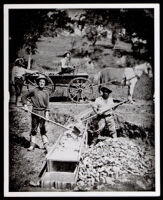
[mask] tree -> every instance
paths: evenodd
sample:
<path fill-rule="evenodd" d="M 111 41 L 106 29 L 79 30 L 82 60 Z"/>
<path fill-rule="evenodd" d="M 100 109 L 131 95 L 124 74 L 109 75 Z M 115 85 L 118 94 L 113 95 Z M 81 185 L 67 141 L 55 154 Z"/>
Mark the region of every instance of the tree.
<path fill-rule="evenodd" d="M 148 54 L 149 56 L 153 57 L 154 41 L 154 10 L 152 9 L 87 9 L 84 11 L 86 12 L 81 14 L 78 23 L 83 30 L 86 27 L 90 27 L 90 30 L 86 32 L 86 36 L 89 40 L 95 44 L 99 37 L 98 36 L 97 30 L 98 26 L 103 25 L 104 28 L 109 28 L 113 30 L 117 29 L 117 27 L 120 27 L 125 28 L 130 39 L 135 31 L 139 37 L 145 40 L 147 40 L 147 44 Z M 92 27 L 94 28 L 93 32 L 96 34 L 92 34 Z"/>
<path fill-rule="evenodd" d="M 44 35 L 52 37 L 57 36 L 58 32 L 58 30 L 65 30 L 72 31 L 72 29 L 70 25 L 71 20 L 68 16 L 66 11 L 65 10 L 61 10 L 53 9 L 52 10 L 46 9 L 13 9 L 9 11 L 9 34 L 10 38 L 9 47 L 9 54 L 10 62 L 14 61 L 16 57 L 17 58 L 19 50 L 24 47 L 26 51 L 29 56 L 28 61 L 28 68 L 30 68 L 31 58 L 31 56 L 37 52 L 37 42 L 39 38 L 43 35 Z"/>

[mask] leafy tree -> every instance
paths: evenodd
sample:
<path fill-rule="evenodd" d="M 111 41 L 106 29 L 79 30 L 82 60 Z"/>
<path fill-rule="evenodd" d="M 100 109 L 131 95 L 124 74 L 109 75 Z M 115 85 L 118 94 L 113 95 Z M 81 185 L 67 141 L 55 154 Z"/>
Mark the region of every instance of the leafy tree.
<path fill-rule="evenodd" d="M 117 29 L 117 27 L 120 27 L 125 28 L 129 38 L 131 38 L 133 33 L 136 32 L 138 37 L 142 38 L 143 40 L 147 40 L 147 44 L 148 54 L 149 56 L 153 57 L 154 41 L 154 10 L 152 9 L 87 9 L 84 11 L 86 12 L 81 14 L 79 19 L 78 21 L 78 25 L 80 25 L 81 29 L 84 29 L 85 27 L 89 27 L 87 32 L 86 30 L 86 36 L 94 45 L 96 42 L 100 37 L 98 37 L 98 33 L 97 29 L 99 25 L 103 25 L 104 28 L 109 28 L 113 30 L 113 31 Z"/>
<path fill-rule="evenodd" d="M 42 35 L 47 36 L 53 36 L 51 37 L 57 36 L 58 32 L 61 30 L 67 30 L 71 32 L 72 32 L 72 29 L 70 25 L 71 20 L 68 16 L 66 11 L 65 10 L 61 10 L 53 9 L 52 10 L 46 9 L 13 9 L 9 10 L 9 34 L 10 38 L 9 47 L 10 51 L 9 52 L 10 61 L 13 62 L 18 55 L 18 52 L 21 48 L 25 48 L 26 51 L 29 56 L 28 63 L 28 68 L 30 68 L 31 56 L 37 52 L 37 42 L 38 40 Z"/>

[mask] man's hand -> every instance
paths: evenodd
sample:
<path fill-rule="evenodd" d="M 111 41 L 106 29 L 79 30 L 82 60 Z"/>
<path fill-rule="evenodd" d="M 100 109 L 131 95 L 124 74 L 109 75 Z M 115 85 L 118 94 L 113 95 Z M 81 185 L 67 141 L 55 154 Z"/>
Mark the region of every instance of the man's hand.
<path fill-rule="evenodd" d="M 97 113 L 99 117 L 103 117 L 104 115 L 104 113 L 100 111 L 101 112 L 98 111 Z"/>
<path fill-rule="evenodd" d="M 49 119 L 49 111 L 46 111 L 45 116 L 46 119 Z"/>
<path fill-rule="evenodd" d="M 24 108 L 24 109 L 27 113 L 29 111 L 28 107 L 25 103 Z"/>

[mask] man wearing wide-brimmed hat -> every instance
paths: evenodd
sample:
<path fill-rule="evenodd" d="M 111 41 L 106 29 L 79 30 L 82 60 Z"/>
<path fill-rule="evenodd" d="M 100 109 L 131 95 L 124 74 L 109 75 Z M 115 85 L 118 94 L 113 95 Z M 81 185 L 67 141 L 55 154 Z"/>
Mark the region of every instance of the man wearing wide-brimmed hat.
<path fill-rule="evenodd" d="M 18 105 L 19 105 L 21 97 L 22 90 L 24 82 L 24 77 L 23 75 L 27 74 L 25 73 L 29 73 L 31 74 L 37 72 L 36 70 L 30 70 L 25 68 L 25 66 L 24 62 L 25 62 L 23 58 L 17 58 L 15 61 L 14 67 L 13 67 L 12 71 L 12 75 L 11 79 L 13 86 L 14 84 L 16 99 L 15 104 Z"/>
<path fill-rule="evenodd" d="M 108 129 L 108 136 L 115 137 L 117 137 L 116 128 L 115 129 L 115 124 L 112 107 L 115 105 L 112 98 L 111 96 L 110 98 L 110 94 L 113 92 L 106 86 L 99 86 L 99 92 L 101 96 L 96 99 L 94 105 L 93 104 L 94 110 L 98 115 L 99 120 L 98 125 L 99 127 L 99 131 L 101 131 L 105 128 Z"/>
<path fill-rule="evenodd" d="M 23 96 L 22 95 L 22 100 L 24 107 L 25 110 L 28 111 L 27 100 L 29 97 L 31 100 L 33 108 L 31 111 L 48 119 L 49 115 L 49 90 L 45 88 L 45 87 L 48 82 L 47 78 L 43 75 L 39 75 L 39 76 L 36 80 L 38 87 L 28 92 Z M 47 150 L 48 144 L 49 143 L 47 135 L 46 136 L 45 120 L 33 114 L 31 116 L 32 120 L 31 124 L 30 143 L 30 147 L 27 149 L 30 151 L 35 149 L 36 145 L 36 137 L 38 126 L 40 126 L 40 132 L 43 144 L 45 149 Z"/>

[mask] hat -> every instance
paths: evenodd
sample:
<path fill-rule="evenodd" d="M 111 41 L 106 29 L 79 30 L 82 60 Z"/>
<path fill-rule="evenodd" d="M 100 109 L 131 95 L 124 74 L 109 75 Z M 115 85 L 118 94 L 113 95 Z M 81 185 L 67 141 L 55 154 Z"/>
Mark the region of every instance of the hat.
<path fill-rule="evenodd" d="M 67 54 L 70 54 L 71 57 L 71 52 L 70 51 L 66 51 L 64 54 L 65 57 Z"/>
<path fill-rule="evenodd" d="M 22 58 L 17 58 L 15 61 L 15 65 L 24 66 L 25 66 L 24 63 L 24 59 Z"/>
<path fill-rule="evenodd" d="M 99 86 L 99 92 L 102 91 L 103 93 L 104 89 L 105 91 L 106 89 L 109 94 L 112 93 L 112 89 L 111 91 L 107 86 Z"/>
<path fill-rule="evenodd" d="M 38 83 L 40 80 L 40 79 L 44 79 L 45 81 L 46 86 L 48 82 L 48 81 L 46 77 L 44 75 L 40 74 L 36 79 L 37 85 Z"/>

